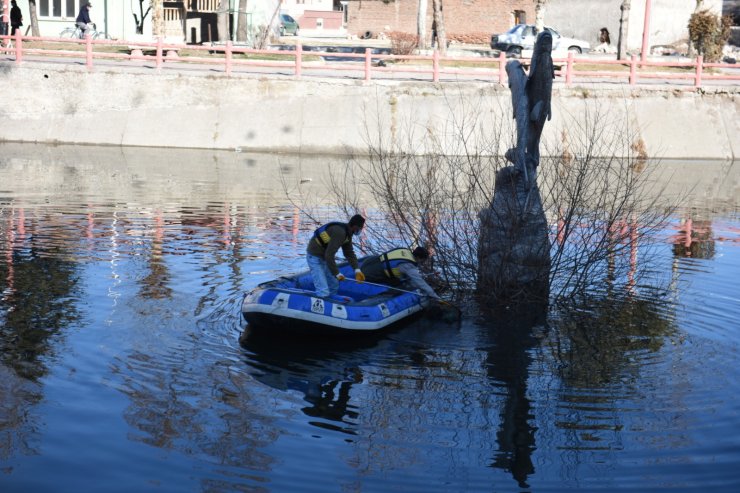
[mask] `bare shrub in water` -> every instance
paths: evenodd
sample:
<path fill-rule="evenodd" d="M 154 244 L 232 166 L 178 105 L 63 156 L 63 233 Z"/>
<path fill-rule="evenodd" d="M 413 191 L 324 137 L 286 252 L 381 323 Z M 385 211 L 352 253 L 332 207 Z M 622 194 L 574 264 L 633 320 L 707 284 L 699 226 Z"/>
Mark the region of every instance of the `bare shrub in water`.
<path fill-rule="evenodd" d="M 469 293 L 477 285 L 478 267 L 479 212 L 491 203 L 495 171 L 510 164 L 503 158 L 505 151 L 514 145 L 515 138 L 508 120 L 509 108 L 487 114 L 479 111 L 480 101 L 455 101 L 455 107 L 441 126 L 419 125 L 409 122 L 373 133 L 367 130 L 368 156 L 353 156 L 331 174 L 335 202 L 347 217 L 359 210 L 367 210 L 368 219 L 363 246 L 366 252 L 378 252 L 400 246 L 424 245 L 433 252 L 431 267 L 435 279 L 458 295 Z M 602 292 L 620 284 L 630 289 L 639 283 L 639 276 L 648 272 L 646 258 L 649 238 L 663 223 L 670 209 L 656 203 L 661 196 L 651 185 L 650 177 L 653 167 L 641 149 L 645 148 L 636 129 L 630 128 L 625 118 L 606 119 L 607 113 L 591 100 L 584 100 L 586 119 L 555 113 L 565 122 L 562 142 L 551 148 L 542 149 L 543 158 L 538 169 L 538 182 L 549 227 L 551 253 L 550 294 L 556 300 L 565 300 L 597 291 Z M 636 256 L 639 248 L 641 262 L 638 267 Z"/>

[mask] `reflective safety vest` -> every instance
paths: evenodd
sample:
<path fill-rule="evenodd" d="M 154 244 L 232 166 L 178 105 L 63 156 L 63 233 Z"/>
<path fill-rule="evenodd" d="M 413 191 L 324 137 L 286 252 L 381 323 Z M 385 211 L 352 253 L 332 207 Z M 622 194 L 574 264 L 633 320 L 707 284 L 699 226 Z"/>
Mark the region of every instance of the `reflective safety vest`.
<path fill-rule="evenodd" d="M 326 248 L 331 240 L 330 236 L 326 230 L 332 226 L 340 226 L 344 228 L 346 236 L 343 244 L 350 243 L 352 239 L 352 235 L 349 229 L 348 224 L 339 222 L 330 222 L 318 228 L 314 231 L 313 238 L 321 247 Z"/>
<path fill-rule="evenodd" d="M 398 249 L 391 250 L 379 256 L 379 261 L 383 268 L 386 277 L 400 279 L 402 275 L 398 267 L 400 265 L 404 263 L 410 263 L 414 265 L 418 265 L 411 250 L 404 248 L 396 248 Z"/>

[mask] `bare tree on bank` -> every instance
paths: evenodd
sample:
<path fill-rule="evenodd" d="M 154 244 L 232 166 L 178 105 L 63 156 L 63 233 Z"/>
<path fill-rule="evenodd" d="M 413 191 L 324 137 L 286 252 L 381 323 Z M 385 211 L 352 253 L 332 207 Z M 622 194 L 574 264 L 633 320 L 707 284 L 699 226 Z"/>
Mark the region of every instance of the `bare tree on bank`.
<path fill-rule="evenodd" d="M 246 10 L 247 8 L 247 0 L 239 0 L 239 5 L 237 26 L 236 37 L 237 42 L 246 43 L 248 39 L 248 26 L 247 24 L 248 18 Z"/>
<path fill-rule="evenodd" d="M 433 0 L 433 37 L 436 36 L 436 47 L 442 56 L 446 55 L 447 46 L 445 25 L 444 21 L 442 0 Z"/>
<path fill-rule="evenodd" d="M 36 0 L 29 0 L 29 13 L 32 31 L 32 36 L 36 37 L 40 37 L 40 32 L 39 28 L 38 21 L 37 9 Z"/>
<path fill-rule="evenodd" d="M 163 0 L 151 0 L 152 16 L 152 33 L 154 37 L 163 36 L 165 35 L 164 20 L 164 9 Z"/>
<path fill-rule="evenodd" d="M 623 0 L 623 1 L 620 7 L 620 15 L 619 30 L 617 46 L 617 58 L 620 59 L 626 58 L 627 54 L 626 46 L 628 42 L 628 35 L 629 17 L 631 5 L 631 0 Z"/>
<path fill-rule="evenodd" d="M 230 12 L 229 10 L 230 0 L 220 0 L 219 7 L 218 5 L 217 23 L 218 41 L 224 42 L 229 40 L 229 16 Z"/>
<path fill-rule="evenodd" d="M 152 2 L 150 2 L 146 10 L 144 10 L 144 0 L 138 0 L 139 6 L 139 12 L 138 16 L 132 9 L 132 14 L 134 18 L 136 27 L 136 34 L 143 34 L 144 22 L 149 13 L 152 9 Z"/>
<path fill-rule="evenodd" d="M 428 6 L 428 0 L 418 0 L 417 17 L 417 49 L 424 49 L 428 48 L 427 42 L 426 31 L 426 21 Z"/>
<path fill-rule="evenodd" d="M 496 171 L 509 164 L 503 156 L 512 141 L 510 123 L 500 115 L 511 115 L 511 108 L 502 108 L 497 116 L 481 115 L 482 101 L 460 101 L 441 131 L 420 127 L 411 121 L 395 125 L 393 141 L 383 132 L 367 132 L 368 156 L 354 156 L 332 173 L 329 188 L 334 194 L 333 200 L 344 215 L 371 207 L 364 243 L 365 251 L 377 252 L 396 246 L 424 245 L 433 251 L 433 278 L 457 295 L 471 294 L 478 277 L 479 212 L 490 205 Z M 558 301 L 572 300 L 587 294 L 602 293 L 609 286 L 632 290 L 648 270 L 645 262 L 653 233 L 664 224 L 669 207 L 658 203 L 661 193 L 652 193 L 650 179 L 652 166 L 643 153 L 638 132 L 622 119 L 608 119 L 608 113 L 584 99 L 586 120 L 561 115 L 568 132 L 563 134 L 559 145 L 543 152 L 538 179 L 548 224 L 551 252 L 550 297 Z M 417 152 L 410 152 L 413 142 L 424 142 Z M 638 247 L 642 262 L 638 266 L 635 260 Z M 365 128 L 379 128 L 369 124 Z"/>
<path fill-rule="evenodd" d="M 539 33 L 544 31 L 545 17 L 545 13 L 546 7 L 548 0 L 536 0 L 535 7 L 535 30 Z"/>

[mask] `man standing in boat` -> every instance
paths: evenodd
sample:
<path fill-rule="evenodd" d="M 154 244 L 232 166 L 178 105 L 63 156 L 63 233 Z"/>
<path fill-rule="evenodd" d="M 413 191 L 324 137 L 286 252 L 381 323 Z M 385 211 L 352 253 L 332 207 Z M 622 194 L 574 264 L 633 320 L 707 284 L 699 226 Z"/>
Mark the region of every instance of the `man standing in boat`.
<path fill-rule="evenodd" d="M 426 295 L 435 300 L 441 299 L 423 278 L 418 266 L 430 258 L 428 250 L 422 247 L 417 247 L 412 251 L 406 248 L 396 248 L 381 254 L 368 257 L 364 260 L 361 269 L 368 282 L 380 283 L 393 286 L 406 282 Z"/>
<path fill-rule="evenodd" d="M 317 296 L 324 297 L 335 295 L 339 287 L 339 282 L 345 279 L 344 275 L 340 273 L 337 267 L 335 258 L 337 251 L 341 247 L 345 258 L 355 270 L 355 280 L 361 282 L 366 279 L 359 267 L 357 258 L 353 250 L 352 237 L 360 232 L 364 226 L 365 220 L 360 214 L 352 216 L 348 223 L 334 222 L 327 223 L 315 230 L 307 248 L 307 261 L 313 280 Z"/>

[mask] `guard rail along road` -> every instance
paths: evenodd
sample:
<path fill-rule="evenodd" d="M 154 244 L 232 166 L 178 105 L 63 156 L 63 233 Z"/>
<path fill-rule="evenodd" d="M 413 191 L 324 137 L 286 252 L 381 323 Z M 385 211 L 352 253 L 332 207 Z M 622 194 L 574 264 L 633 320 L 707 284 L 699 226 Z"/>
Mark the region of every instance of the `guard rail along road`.
<path fill-rule="evenodd" d="M 146 64 L 157 69 L 198 68 L 212 71 L 216 68 L 226 75 L 264 73 L 269 69 L 275 74 L 297 77 L 346 77 L 368 81 L 375 79 L 446 81 L 475 80 L 494 81 L 503 85 L 507 83 L 505 68 L 506 54 L 501 52 L 497 58 L 471 57 L 441 57 L 436 49 L 432 55 L 395 55 L 378 53 L 378 49 L 366 48 L 365 54 L 307 51 L 298 43 L 290 50 L 260 50 L 234 46 L 230 41 L 217 46 L 185 45 L 181 43 L 168 43 L 161 37 L 148 41 L 118 41 L 87 38 L 82 40 L 58 38 L 22 36 L 19 29 L 14 36 L 1 36 L 2 44 L 0 51 L 13 58 L 16 64 L 44 60 L 67 59 L 72 63 L 79 63 L 82 59 L 88 69 L 113 61 L 118 62 L 115 66 L 123 68 L 128 63 L 135 66 Z M 597 59 L 578 57 L 569 51 L 567 58 L 552 58 L 556 69 L 556 81 L 571 85 L 586 80 L 593 83 L 594 79 L 632 85 L 671 81 L 693 88 L 699 88 L 708 83 L 737 84 L 740 79 L 740 69 L 734 64 L 704 62 L 701 56 L 689 61 L 679 59 L 666 61 L 643 60 L 634 55 L 628 60 Z M 341 61 L 326 63 L 334 58 Z M 187 50 L 188 55 L 178 54 Z"/>
<path fill-rule="evenodd" d="M 0 99 L 0 141 L 220 149 L 243 151 L 329 154 L 368 153 L 368 138 L 381 141 L 394 151 L 428 153 L 433 131 L 446 154 L 455 155 L 465 152 L 459 139 L 451 139 L 449 129 L 460 115 L 474 115 L 482 126 L 479 134 L 488 136 L 501 134 L 495 122 L 512 123 L 505 57 L 489 57 L 395 56 L 370 48 L 361 53 L 315 51 L 298 45 L 282 50 L 258 50 L 232 46 L 194 46 L 157 40 L 77 40 L 26 36 L 0 37 L 0 75 L 11 96 Z M 740 153 L 740 70 L 729 64 L 708 64 L 697 60 L 599 60 L 573 55 L 553 59 L 557 67 L 553 90 L 553 120 L 543 131 L 544 149 L 557 147 L 574 125 L 592 118 L 596 109 L 610 121 L 625 121 L 637 140 L 628 144 L 644 150 L 650 157 L 688 159 L 735 159 Z"/>

